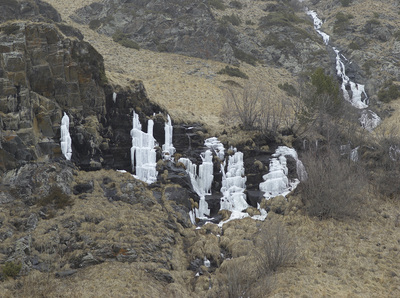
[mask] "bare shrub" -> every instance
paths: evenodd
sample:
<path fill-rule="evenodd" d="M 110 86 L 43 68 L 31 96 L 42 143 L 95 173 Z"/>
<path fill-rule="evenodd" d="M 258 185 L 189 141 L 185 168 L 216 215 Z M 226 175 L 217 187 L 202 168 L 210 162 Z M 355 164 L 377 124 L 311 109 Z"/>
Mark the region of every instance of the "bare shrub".
<path fill-rule="evenodd" d="M 224 275 L 223 279 L 219 280 L 219 286 L 215 292 L 215 295 L 211 295 L 210 297 L 217 297 L 221 298 L 226 297 L 232 298 L 247 297 L 261 297 L 259 289 L 259 285 L 262 285 L 262 294 L 264 295 L 269 292 L 270 292 L 273 286 L 271 275 L 266 275 L 263 271 L 261 276 L 257 267 L 259 258 L 252 256 L 247 256 L 245 257 L 238 257 L 224 262 L 220 269 Z"/>
<path fill-rule="evenodd" d="M 276 271 L 280 267 L 294 263 L 296 259 L 296 246 L 292 236 L 291 237 L 282 223 L 278 221 L 268 221 L 268 224 L 263 226 L 258 235 L 258 247 L 256 253 L 258 260 L 258 269 L 261 275 L 270 274 Z"/>
<path fill-rule="evenodd" d="M 239 124 L 244 130 L 259 130 L 262 134 L 275 136 L 279 130 L 292 129 L 296 122 L 295 114 L 292 109 L 292 105 L 289 99 L 285 100 L 275 101 L 270 98 L 267 91 L 260 86 L 256 86 L 249 84 L 242 88 L 227 88 L 225 96 L 224 111 L 222 116 L 229 124 Z"/>
<path fill-rule="evenodd" d="M 400 185 L 398 182 L 400 178 L 400 137 L 397 137 L 396 130 L 390 129 L 386 131 L 381 130 L 381 134 L 377 135 L 373 143 L 364 150 L 365 151 L 363 155 L 366 166 L 368 170 L 370 180 L 377 194 L 384 196 L 382 197 L 393 198 L 397 197 L 400 193 Z"/>
<path fill-rule="evenodd" d="M 305 204 L 307 213 L 311 216 L 316 216 L 321 219 L 326 218 L 334 218 L 338 219 L 350 216 L 352 217 L 357 216 L 360 204 L 361 194 L 366 185 L 365 173 L 361 164 L 341 157 L 338 151 L 328 150 L 329 151 L 315 153 L 309 152 L 301 157 L 307 171 L 308 179 L 299 185 L 299 189 L 304 204 Z"/>

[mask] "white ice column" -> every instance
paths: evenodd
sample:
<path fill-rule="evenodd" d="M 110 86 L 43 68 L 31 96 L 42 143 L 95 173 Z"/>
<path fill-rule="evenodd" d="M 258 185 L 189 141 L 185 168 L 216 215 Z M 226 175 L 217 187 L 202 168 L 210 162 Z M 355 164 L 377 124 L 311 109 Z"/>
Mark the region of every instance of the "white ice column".
<path fill-rule="evenodd" d="M 163 159 L 166 160 L 170 160 L 174 154 L 176 150 L 175 149 L 172 142 L 173 134 L 173 127 L 170 116 L 168 114 L 168 120 L 165 124 L 165 143 L 162 147 L 163 155 Z"/>
<path fill-rule="evenodd" d="M 223 175 L 222 180 L 222 185 L 221 192 L 223 195 L 220 202 L 221 204 L 220 210 L 228 210 L 232 212 L 237 212 L 239 213 L 249 207 L 246 201 L 246 196 L 244 193 L 246 186 L 246 177 L 244 173 L 243 153 L 239 151 L 232 156 L 229 156 L 228 165 L 226 174 L 222 165 L 221 166 L 221 170 Z"/>
<path fill-rule="evenodd" d="M 189 174 L 194 191 L 198 194 L 200 198 L 199 203 L 199 208 L 195 210 L 195 217 L 202 218 L 210 215 L 210 210 L 204 196 L 211 194 L 211 187 L 213 180 L 213 171 L 212 154 L 210 150 L 205 151 L 207 152 L 202 153 L 202 158 L 203 162 L 199 167 L 199 174 L 196 174 L 197 166 L 191 162 L 188 158 L 180 158 L 177 162 L 181 162 L 185 165 L 186 171 Z M 194 214 L 192 212 L 190 215 L 193 224 L 194 222 Z"/>
<path fill-rule="evenodd" d="M 69 131 L 69 118 L 65 112 L 61 122 L 61 139 L 60 137 L 61 145 L 61 150 L 63 154 L 67 160 L 70 160 L 72 155 L 72 146 L 71 148 L 72 143 Z"/>
<path fill-rule="evenodd" d="M 289 148 L 285 146 L 279 146 L 276 151 L 272 156 L 273 157 L 270 161 L 269 168 L 269 173 L 263 176 L 264 182 L 260 183 L 259 187 L 264 193 L 264 197 L 268 199 L 272 198 L 279 195 L 284 195 L 284 196 L 294 189 L 298 185 L 299 181 L 303 181 L 307 179 L 307 174 L 305 168 L 303 164 L 298 158 L 297 152 L 293 148 Z M 296 167 L 298 179 L 296 179 L 292 182 L 290 182 L 287 176 L 288 175 L 287 160 L 285 156 L 291 156 L 295 159 L 296 163 Z"/>
<path fill-rule="evenodd" d="M 156 142 L 153 136 L 153 128 L 154 124 L 153 120 L 148 120 L 148 128 L 146 133 L 141 130 L 142 128 L 140 123 L 138 114 L 133 111 L 133 121 L 131 133 L 132 140 L 131 155 L 132 170 L 135 171 L 137 178 L 141 180 L 150 184 L 157 180 L 156 161 L 156 150 L 153 148 L 156 146 Z"/>

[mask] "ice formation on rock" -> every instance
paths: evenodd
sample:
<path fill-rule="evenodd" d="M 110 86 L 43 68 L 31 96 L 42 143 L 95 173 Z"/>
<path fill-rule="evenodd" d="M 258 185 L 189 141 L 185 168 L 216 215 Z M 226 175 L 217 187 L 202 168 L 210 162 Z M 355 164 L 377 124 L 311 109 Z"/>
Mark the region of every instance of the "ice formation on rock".
<path fill-rule="evenodd" d="M 336 70 L 337 74 L 341 79 L 341 88 L 344 98 L 349 102 L 355 107 L 359 109 L 363 109 L 367 108 L 369 103 L 369 99 L 365 91 L 364 85 L 356 83 L 350 80 L 346 73 L 345 66 L 343 60 L 347 60 L 345 56 L 341 54 L 339 50 L 333 47 L 332 48 L 336 54 Z M 360 120 L 362 126 L 369 131 L 371 131 L 380 124 L 381 120 L 379 116 L 372 111 L 368 110 L 361 115 Z M 329 35 L 328 35 L 320 30 L 323 22 L 318 17 L 316 11 L 306 10 L 306 13 L 311 16 L 314 22 L 314 27 L 317 32 L 321 35 L 326 45 L 330 44 L 329 43 Z"/>
<path fill-rule="evenodd" d="M 116 103 L 117 95 L 117 93 L 115 92 L 113 92 L 113 102 Z"/>
<path fill-rule="evenodd" d="M 133 127 L 131 131 L 132 142 L 131 153 L 131 158 L 132 170 L 135 171 L 136 177 L 141 180 L 150 184 L 157 180 L 156 161 L 156 150 L 153 148 L 156 146 L 156 142 L 153 136 L 153 128 L 154 124 L 153 120 L 148 120 L 148 126 L 147 133 L 143 132 L 142 129 L 138 114 L 133 111 Z"/>
<path fill-rule="evenodd" d="M 243 158 L 243 153 L 236 150 L 236 148 L 232 148 L 234 154 L 228 158 L 228 163 L 226 171 L 225 169 L 226 165 L 224 153 L 225 151 L 223 144 L 215 137 L 205 140 L 205 146 L 209 149 L 202 153 L 202 163 L 199 167 L 197 176 L 197 166 L 191 162 L 188 158 L 180 158 L 179 162 L 183 163 L 191 180 L 193 188 L 200 197 L 199 206 L 189 213 L 190 219 L 194 225 L 196 217 L 202 219 L 208 219 L 210 212 L 205 196 L 211 194 L 211 186 L 214 178 L 213 173 L 213 153 L 218 157 L 221 163 L 222 183 L 221 192 L 223 196 L 221 199 L 221 210 L 228 210 L 232 212 L 229 220 L 219 222 L 220 228 L 225 223 L 234 219 L 239 219 L 251 216 L 245 211 L 249 206 L 246 200 L 246 196 L 244 192 L 246 188 L 246 179 Z M 260 215 L 256 215 L 251 218 L 264 221 L 268 213 L 258 205 Z"/>
<path fill-rule="evenodd" d="M 371 133 L 374 128 L 375 128 L 381 123 L 381 119 L 377 114 L 370 110 L 364 110 L 359 119 L 360 122 L 362 127 Z"/>
<path fill-rule="evenodd" d="M 318 32 L 317 33 L 321 35 L 325 44 L 328 45 L 329 43 L 330 36 L 320 30 L 322 26 L 323 23 L 321 19 L 319 19 L 316 12 L 311 10 L 308 10 L 305 12 L 313 18 L 314 25 L 314 29 Z"/>
<path fill-rule="evenodd" d="M 345 145 L 341 145 L 340 147 L 340 151 L 341 155 L 348 155 L 349 159 L 355 162 L 357 162 L 359 158 L 358 153 L 359 146 L 353 149 L 351 148 L 351 144 L 347 144 Z"/>
<path fill-rule="evenodd" d="M 173 131 L 173 127 L 170 116 L 168 114 L 167 118 L 168 120 L 165 124 L 165 143 L 162 147 L 163 155 L 163 159 L 166 160 L 170 160 L 176 151 L 172 143 Z"/>
<path fill-rule="evenodd" d="M 200 199 L 199 204 L 199 208 L 195 208 L 194 213 L 191 210 L 190 217 L 193 224 L 195 217 L 200 218 L 200 219 L 210 215 L 210 210 L 208 209 L 208 205 L 205 199 L 205 196 L 211 194 L 211 186 L 214 178 L 213 171 L 212 154 L 210 150 L 207 150 L 201 154 L 202 163 L 199 167 L 199 172 L 197 176 L 197 166 L 191 162 L 188 158 L 181 158 L 177 161 L 185 164 L 186 172 L 189 174 L 194 191 L 199 195 Z"/>
<path fill-rule="evenodd" d="M 222 161 L 224 160 L 225 156 L 225 149 L 223 144 L 215 137 L 212 137 L 205 140 L 205 146 L 206 146 L 213 151 L 218 158 Z"/>
<path fill-rule="evenodd" d="M 221 193 L 224 195 L 221 199 L 221 210 L 229 210 L 233 212 L 241 212 L 247 208 L 248 206 L 244 192 L 246 188 L 246 176 L 244 175 L 243 152 L 235 152 L 233 156 L 229 156 L 228 163 L 228 167 L 226 173 L 225 172 L 223 165 L 221 165 L 222 177 L 222 184 Z"/>
<path fill-rule="evenodd" d="M 72 143 L 69 131 L 69 118 L 65 112 L 61 122 L 61 128 L 60 126 L 61 132 L 61 139 L 60 137 L 61 145 L 61 150 L 63 154 L 67 160 L 70 160 L 72 155 L 72 146 L 71 148 Z"/>
<path fill-rule="evenodd" d="M 355 107 L 359 109 L 363 109 L 368 107 L 368 97 L 364 89 L 364 85 L 359 84 L 352 82 L 346 74 L 345 66 L 341 58 L 345 58 L 334 46 L 333 49 L 336 54 L 336 68 L 337 74 L 341 79 L 342 83 L 341 85 L 341 89 L 343 93 L 344 98 L 349 102 Z"/>
<path fill-rule="evenodd" d="M 264 198 L 269 199 L 279 195 L 285 196 L 294 189 L 295 189 L 299 182 L 307 179 L 307 174 L 304 167 L 302 163 L 298 158 L 297 152 L 292 148 L 284 146 L 279 146 L 274 154 L 272 155 L 273 157 L 270 161 L 269 169 L 269 173 L 263 176 L 264 182 L 260 183 L 259 189 L 264 192 Z M 295 179 L 294 181 L 290 182 L 287 176 L 288 175 L 287 160 L 285 156 L 291 156 L 296 160 L 296 165 L 297 175 L 299 179 Z"/>

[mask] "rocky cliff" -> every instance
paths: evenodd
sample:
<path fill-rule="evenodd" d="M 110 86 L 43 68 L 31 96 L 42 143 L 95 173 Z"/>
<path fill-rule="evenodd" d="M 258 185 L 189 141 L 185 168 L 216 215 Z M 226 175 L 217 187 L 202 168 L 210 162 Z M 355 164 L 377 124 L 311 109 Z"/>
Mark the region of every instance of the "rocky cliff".
<path fill-rule="evenodd" d="M 164 1 L 150 1 L 108 1 L 96 2 L 78 10 L 70 17 L 75 21 L 89 25 L 93 29 L 101 33 L 111 36 L 117 41 L 129 47 L 127 40 L 137 43 L 138 46 L 155 51 L 175 53 L 208 59 L 215 59 L 226 63 L 237 64 L 244 62 L 254 65 L 258 63 L 284 67 L 296 73 L 304 71 L 303 65 L 315 65 L 327 64 L 329 59 L 322 42 L 314 32 L 310 21 L 301 10 L 301 5 L 293 1 L 281 3 L 266 3 L 262 1 L 253 1 L 239 6 L 232 4 L 227 5 L 220 1 L 207 1 L 203 0 L 191 1 L 172 0 Z"/>
<path fill-rule="evenodd" d="M 102 56 L 89 44 L 80 40 L 81 34 L 76 30 L 58 22 L 33 22 L 25 20 L 14 20 L 2 24 L 0 28 L 0 47 L 2 55 L 0 61 L 0 84 L 1 133 L 2 137 L 1 148 L 1 170 L 9 169 L 27 162 L 40 159 L 51 159 L 60 157 L 60 148 L 59 144 L 61 116 L 65 113 L 70 116 L 70 128 L 73 141 L 73 162 L 85 169 L 106 167 L 111 168 L 130 169 L 130 160 L 121 151 L 129 152 L 131 140 L 129 133 L 131 125 L 130 119 L 134 108 L 140 108 L 142 116 L 160 112 L 159 108 L 149 103 L 144 87 L 141 82 L 131 81 L 128 88 L 124 89 L 107 85 Z M 47 9 L 35 19 L 60 19 L 53 9 Z M 18 15 L 35 20 L 29 13 Z M 113 102 L 113 92 L 118 92 L 117 100 Z M 20 7 L 25 7 L 23 2 Z"/>

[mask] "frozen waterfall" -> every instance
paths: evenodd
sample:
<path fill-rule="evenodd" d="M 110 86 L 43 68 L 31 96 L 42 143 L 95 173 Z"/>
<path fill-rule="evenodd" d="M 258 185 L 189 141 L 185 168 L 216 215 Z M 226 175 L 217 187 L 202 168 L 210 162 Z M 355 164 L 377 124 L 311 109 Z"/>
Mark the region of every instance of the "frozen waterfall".
<path fill-rule="evenodd" d="M 295 149 L 284 146 L 279 146 L 274 154 L 272 155 L 273 157 L 270 161 L 269 169 L 269 173 L 263 176 L 264 182 L 260 183 L 259 189 L 264 192 L 264 198 L 269 199 L 279 195 L 286 195 L 296 188 L 299 182 L 307 179 L 307 174 L 305 168 L 303 164 L 298 158 L 297 151 L 296 153 Z M 287 176 L 288 175 L 287 160 L 285 156 L 289 156 L 293 157 L 296 162 L 296 169 L 298 178 L 291 182 L 289 180 Z"/>
<path fill-rule="evenodd" d="M 332 48 L 336 55 L 336 70 L 337 76 L 341 78 L 341 89 L 345 100 L 349 102 L 358 109 L 365 109 L 368 107 L 369 101 L 368 97 L 365 91 L 364 85 L 356 83 L 350 80 L 346 73 L 345 65 L 343 61 L 347 61 L 346 57 L 342 54 L 341 54 L 339 50 L 334 47 Z M 381 120 L 379 116 L 375 113 L 370 110 L 364 110 L 359 120 L 361 124 L 366 130 L 371 131 L 380 124 Z M 329 45 L 330 36 L 320 30 L 323 23 L 321 19 L 319 19 L 316 12 L 311 10 L 306 10 L 307 15 L 311 16 L 313 20 L 314 24 L 314 28 L 322 37 L 325 44 Z"/>
<path fill-rule="evenodd" d="M 67 160 L 70 160 L 72 155 L 72 146 L 71 148 L 72 143 L 69 131 L 69 118 L 65 112 L 63 118 L 62 116 L 61 127 L 61 139 L 60 137 L 61 145 L 61 150 L 63 154 Z"/>
<path fill-rule="evenodd" d="M 163 155 L 163 159 L 166 160 L 170 160 L 176 151 L 172 143 L 173 131 L 173 127 L 170 116 L 168 114 L 167 118 L 168 120 L 165 124 L 165 143 L 162 147 Z"/>
<path fill-rule="evenodd" d="M 143 132 L 142 129 L 138 114 L 133 111 L 133 127 L 131 131 L 132 142 L 131 153 L 131 159 L 132 169 L 135 173 L 137 178 L 149 184 L 154 182 L 157 180 L 156 161 L 156 150 L 153 148 L 157 145 L 153 135 L 153 128 L 154 124 L 153 120 L 148 120 L 148 124 L 147 133 Z"/>
<path fill-rule="evenodd" d="M 233 156 L 229 156 L 228 163 L 228 168 L 225 174 L 224 165 L 221 165 L 222 177 L 222 184 L 221 193 L 224 195 L 221 199 L 221 210 L 229 210 L 233 212 L 241 212 L 247 208 L 248 206 L 244 192 L 246 188 L 246 176 L 244 175 L 243 152 L 235 152 Z"/>
<path fill-rule="evenodd" d="M 204 218 L 210 215 L 210 210 L 208 209 L 208 205 L 205 199 L 205 195 L 211 194 L 211 186 L 214 178 L 213 171 L 212 154 L 210 150 L 204 151 L 201 156 L 203 162 L 199 167 L 199 173 L 197 176 L 197 166 L 191 162 L 188 158 L 181 158 L 177 161 L 184 164 L 187 172 L 189 174 L 194 191 L 199 195 L 200 199 L 199 204 L 199 208 L 195 209 L 194 214 L 191 210 L 190 217 L 193 224 L 195 217 Z"/>

